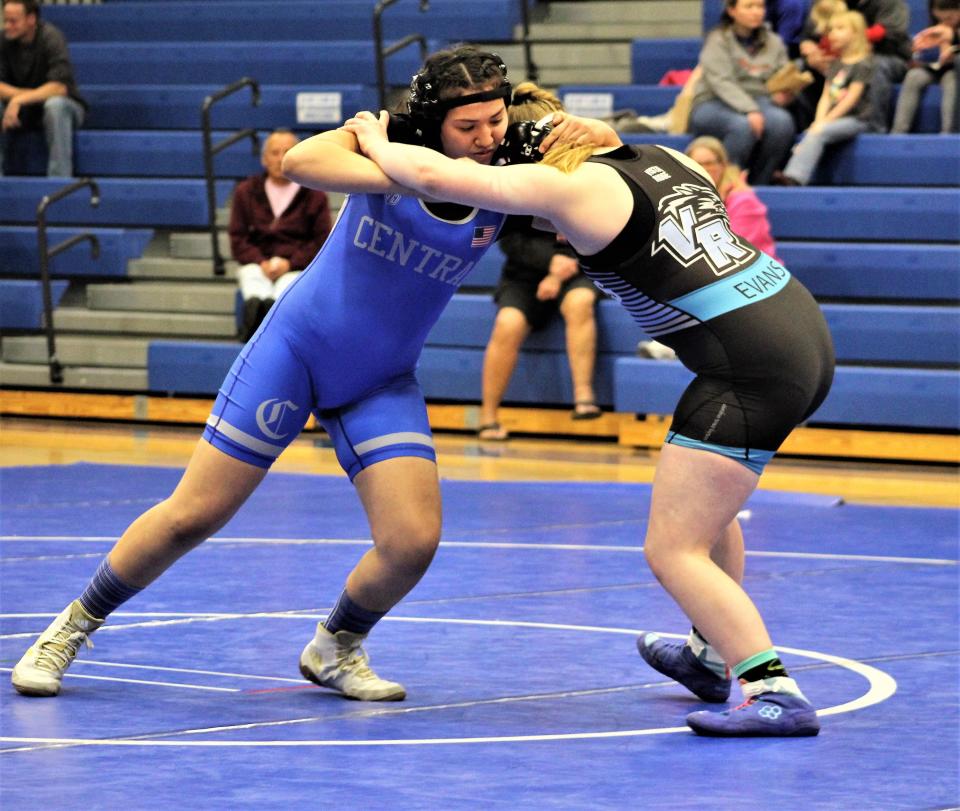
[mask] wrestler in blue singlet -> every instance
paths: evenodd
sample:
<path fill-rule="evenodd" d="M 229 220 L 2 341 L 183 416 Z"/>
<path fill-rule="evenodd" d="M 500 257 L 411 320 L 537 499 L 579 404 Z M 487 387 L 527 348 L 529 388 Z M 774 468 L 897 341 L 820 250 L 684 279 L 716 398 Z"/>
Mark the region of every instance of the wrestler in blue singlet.
<path fill-rule="evenodd" d="M 327 241 L 301 277 L 281 296 L 255 335 L 241 352 L 222 385 L 203 437 L 223 452 L 254 465 L 268 467 L 301 430 L 312 410 L 332 438 L 340 463 L 351 479 L 369 464 L 399 455 L 436 459 L 423 395 L 414 373 L 426 337 L 461 282 L 496 238 L 505 215 L 478 209 L 426 204 L 413 196 L 365 194 L 349 196 Z"/>

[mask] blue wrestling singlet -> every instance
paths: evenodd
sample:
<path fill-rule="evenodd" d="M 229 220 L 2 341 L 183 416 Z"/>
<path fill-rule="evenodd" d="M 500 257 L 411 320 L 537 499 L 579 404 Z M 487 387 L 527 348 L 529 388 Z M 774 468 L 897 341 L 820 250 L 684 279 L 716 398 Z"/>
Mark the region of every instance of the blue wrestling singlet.
<path fill-rule="evenodd" d="M 303 274 L 281 296 L 234 363 L 219 392 L 203 437 L 223 452 L 251 464 L 267 467 L 299 433 L 312 411 L 331 436 L 339 460 L 351 479 L 366 466 L 392 456 L 417 456 L 436 459 L 423 396 L 414 372 L 426 338 L 456 289 L 497 236 L 505 215 L 457 206 L 457 219 L 442 219 L 414 196 L 349 195 L 327 240 Z"/>

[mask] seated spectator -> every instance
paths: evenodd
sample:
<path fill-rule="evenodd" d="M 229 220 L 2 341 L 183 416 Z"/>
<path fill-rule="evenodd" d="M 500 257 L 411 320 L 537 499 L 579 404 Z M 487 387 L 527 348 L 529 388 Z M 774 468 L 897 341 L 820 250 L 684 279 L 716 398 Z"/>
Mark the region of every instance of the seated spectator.
<path fill-rule="evenodd" d="M 873 80 L 868 90 L 868 102 L 870 106 L 872 129 L 876 132 L 886 132 L 889 128 L 892 111 L 892 86 L 902 81 L 905 75 L 908 63 L 912 56 L 911 40 L 908 33 L 909 9 L 904 0 L 848 0 L 849 10 L 859 12 L 864 16 L 867 27 L 867 38 L 872 48 L 874 69 Z"/>
<path fill-rule="evenodd" d="M 748 169 L 751 182 L 755 184 L 769 184 L 773 173 L 783 164 L 793 143 L 795 128 L 791 114 L 784 108 L 793 98 L 786 92 L 769 93 L 765 82 L 788 62 L 783 41 L 764 24 L 764 0 L 726 0 L 720 25 L 708 34 L 698 62 L 703 72 L 694 95 L 690 120 L 690 131 L 696 135 L 712 135 L 721 139 L 732 161 Z"/>
<path fill-rule="evenodd" d="M 302 187 L 286 178 L 281 171 L 283 157 L 299 140 L 291 131 L 281 129 L 273 132 L 264 142 L 261 160 L 265 172 L 240 181 L 234 192 L 229 229 L 232 257 L 239 262 L 238 281 L 244 305 L 240 339 L 245 342 L 252 336 L 274 302 L 316 255 L 333 226 L 327 196 L 323 192 Z"/>
<path fill-rule="evenodd" d="M 919 33 L 913 41 L 914 50 L 919 52 L 927 48 L 923 44 L 936 35 L 936 56 L 934 61 L 918 63 L 907 71 L 897 102 L 891 132 L 903 134 L 912 130 L 923 93 L 929 85 L 940 83 L 942 92 L 940 133 L 956 132 L 957 72 L 955 64 L 958 56 L 958 31 L 960 27 L 960 0 L 931 0 L 930 7 L 932 26 Z"/>
<path fill-rule="evenodd" d="M 759 198 L 754 190 L 745 181 L 745 174 L 736 164 L 731 164 L 722 143 L 716 137 L 702 136 L 688 143 L 685 154 L 701 165 L 710 176 L 726 208 L 731 230 L 736 234 L 746 239 L 759 249 L 779 262 L 765 204 Z M 638 344 L 638 354 L 644 357 L 661 360 L 677 358 L 674 351 L 665 345 L 655 341 L 643 341 Z"/>
<path fill-rule="evenodd" d="M 559 311 L 565 322 L 566 346 L 573 386 L 574 406 L 571 416 L 574 420 L 593 419 L 602 415 L 595 401 L 593 378 L 596 354 L 596 331 L 595 308 L 598 292 L 592 281 L 581 272 L 574 252 L 560 236 L 520 224 L 500 238 L 500 246 L 507 257 L 494 298 L 499 310 L 484 354 L 479 439 L 501 441 L 508 438 L 508 434 L 498 421 L 498 410 L 515 368 L 522 344 L 532 331 L 544 328 Z M 510 123 L 538 120 L 549 113 L 562 110 L 562 104 L 554 95 L 528 82 L 518 85 L 508 112 Z"/>
<path fill-rule="evenodd" d="M 740 167 L 731 163 L 722 143 L 718 139 L 708 136 L 693 139 L 684 152 L 704 168 L 710 176 L 726 208 L 731 230 L 736 234 L 746 239 L 758 249 L 780 262 L 768 217 L 768 210 L 753 188 L 748 185 Z"/>
<path fill-rule="evenodd" d="M 828 35 L 829 19 L 835 15 L 849 10 L 844 0 L 817 0 L 813 4 L 800 36 L 799 48 L 802 67 L 811 73 L 814 80 L 809 86 L 798 93 L 790 108 L 798 131 L 806 130 L 813 121 L 815 110 L 823 91 L 824 78 L 830 66 L 837 57 L 830 45 Z"/>
<path fill-rule="evenodd" d="M 874 74 L 870 45 L 866 35 L 866 24 L 862 14 L 851 11 L 835 15 L 830 22 L 829 35 L 831 46 L 840 55 L 828 70 L 823 91 L 813 122 L 794 149 L 793 154 L 782 173 L 774 176 L 774 181 L 783 185 L 805 185 L 810 182 L 826 146 L 847 141 L 873 128 L 869 90 Z"/>
<path fill-rule="evenodd" d="M 65 39 L 62 33 L 52 24 L 40 20 L 40 10 L 37 0 L 3 0 L 4 37 L 0 42 L 0 110 L 3 114 L 0 129 L 0 175 L 4 174 L 5 155 L 10 137 L 22 130 L 43 130 L 48 148 L 47 175 L 53 177 L 71 177 L 73 173 L 73 132 L 83 124 L 87 105 L 79 94 Z"/>

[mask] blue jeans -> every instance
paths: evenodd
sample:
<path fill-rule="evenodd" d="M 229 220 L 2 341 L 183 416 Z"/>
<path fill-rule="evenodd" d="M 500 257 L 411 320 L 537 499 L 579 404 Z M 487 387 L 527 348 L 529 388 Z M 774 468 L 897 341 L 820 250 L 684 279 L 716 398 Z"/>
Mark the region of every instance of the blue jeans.
<path fill-rule="evenodd" d="M 82 105 L 73 99 L 65 96 L 54 96 L 43 101 L 43 128 L 48 149 L 47 177 L 73 177 L 73 141 L 74 131 L 82 125 L 85 117 L 85 111 Z M 6 141 L 9 133 L 0 133 L 0 175 L 3 174 Z M 2 104 L 0 111 L 6 107 Z"/>
<path fill-rule="evenodd" d="M 866 122 L 853 117 L 845 116 L 826 123 L 818 133 L 806 132 L 794 151 L 784 170 L 784 174 L 804 185 L 808 184 L 821 158 L 826 146 L 849 140 L 870 129 L 870 125 Z"/>
<path fill-rule="evenodd" d="M 723 143 L 731 162 L 749 171 L 749 181 L 754 185 L 769 184 L 774 171 L 780 168 L 787 157 L 795 137 L 795 125 L 789 112 L 775 104 L 768 97 L 760 96 L 755 99 L 764 117 L 764 130 L 761 138 L 757 139 L 750 128 L 746 114 L 737 112 L 720 100 L 712 99 L 701 103 L 693 109 L 690 119 L 690 130 L 695 135 L 711 135 L 720 139 Z"/>

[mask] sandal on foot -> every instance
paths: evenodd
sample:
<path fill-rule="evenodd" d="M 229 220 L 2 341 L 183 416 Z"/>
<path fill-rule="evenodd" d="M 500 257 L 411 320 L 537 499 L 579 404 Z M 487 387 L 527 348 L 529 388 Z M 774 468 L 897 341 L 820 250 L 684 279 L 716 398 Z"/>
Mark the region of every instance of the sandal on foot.
<path fill-rule="evenodd" d="M 589 420 L 596 419 L 602 416 L 602 412 L 598 405 L 593 401 L 577 401 L 571 414 L 572 420 Z"/>
<path fill-rule="evenodd" d="M 486 441 L 504 441 L 508 439 L 509 433 L 497 422 L 482 425 L 478 428 L 477 433 L 478 439 Z"/>

